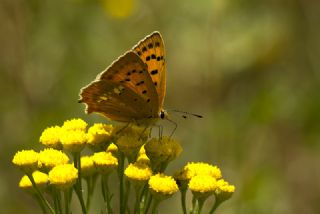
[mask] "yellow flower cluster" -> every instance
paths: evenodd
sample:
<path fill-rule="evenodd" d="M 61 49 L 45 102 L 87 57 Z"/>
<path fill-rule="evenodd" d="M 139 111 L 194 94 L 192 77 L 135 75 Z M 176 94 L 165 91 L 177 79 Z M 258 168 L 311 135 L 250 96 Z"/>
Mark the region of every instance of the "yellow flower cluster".
<path fill-rule="evenodd" d="M 113 127 L 112 125 L 108 125 L 100 123 L 96 124 L 95 124 L 89 128 L 88 133 L 88 144 L 97 150 L 102 149 L 100 150 L 107 148 L 107 147 L 110 143 L 112 135 Z"/>
<path fill-rule="evenodd" d="M 232 195 L 236 188 L 232 185 L 230 185 L 222 179 L 222 175 L 221 171 L 217 166 L 213 166 L 209 164 L 200 162 L 196 163 L 192 162 L 186 165 L 183 169 L 177 172 L 174 177 L 180 185 L 180 189 L 185 190 L 189 188 L 195 196 L 197 198 L 206 197 L 214 193 L 218 198 L 221 194 L 226 199 Z"/>
<path fill-rule="evenodd" d="M 95 153 L 92 157 L 92 159 L 97 170 L 102 174 L 109 174 L 114 169 L 118 166 L 118 162 L 117 158 L 113 156 L 111 152 L 97 152 L 99 153 Z"/>
<path fill-rule="evenodd" d="M 58 188 L 63 190 L 71 187 L 76 181 L 78 177 L 78 170 L 72 165 L 74 164 L 65 164 L 61 165 L 58 165 L 53 168 L 49 173 L 49 179 L 51 184 Z"/>
<path fill-rule="evenodd" d="M 138 162 L 135 163 L 127 165 L 129 166 L 125 169 L 124 173 L 128 178 L 134 181 L 148 181 L 151 175 L 152 175 L 152 171 L 150 167 L 148 165 Z"/>
<path fill-rule="evenodd" d="M 178 186 L 177 186 L 176 182 L 173 178 L 173 177 L 158 173 L 158 174 L 151 176 L 148 183 L 149 184 L 149 188 L 153 191 L 150 192 L 159 200 L 161 200 L 166 199 L 166 198 L 171 196 L 179 190 Z"/>
<path fill-rule="evenodd" d="M 171 196 L 180 189 L 182 196 L 189 189 L 200 205 L 209 195 L 214 195 L 219 203 L 230 198 L 235 190 L 235 186 L 231 185 L 222 178 L 221 170 L 216 166 L 200 162 L 191 162 L 187 164 L 173 176 L 166 175 L 164 172 L 169 163 L 177 158 L 182 153 L 182 148 L 178 142 L 170 137 L 163 136 L 159 139 L 153 138 L 149 140 L 150 132 L 149 128 L 131 124 L 124 127 L 116 127 L 100 123 L 92 125 L 87 131 L 88 124 L 81 119 L 72 119 L 64 122 L 62 126 L 53 126 L 45 129 L 40 136 L 40 142 L 47 147 L 39 152 L 31 150 L 18 151 L 13 158 L 12 163 L 21 168 L 26 175 L 20 180 L 19 187 L 33 193 L 39 194 L 39 190 L 50 185 L 60 190 L 67 190 L 74 187 L 79 198 L 82 194 L 81 179 L 84 178 L 87 183 L 88 198 L 92 192 L 97 176 L 101 175 L 103 197 L 106 203 L 112 198 L 108 193 L 107 181 L 110 173 L 117 170 L 119 178 L 126 178 L 126 185 L 130 187 L 130 183 L 134 186 L 137 198 L 143 200 L 150 198 L 147 192 L 151 193 L 157 203 Z M 81 156 L 81 152 L 87 147 L 94 154 Z M 141 202 L 137 201 L 135 211 L 137 213 Z M 72 154 L 74 163 L 70 163 L 70 157 L 66 154 Z M 125 158 L 129 162 L 125 168 Z M 157 208 L 154 203 L 153 209 Z"/>
<path fill-rule="evenodd" d="M 14 156 L 13 161 L 12 159 L 13 164 L 17 165 L 18 166 L 26 173 L 32 173 L 38 166 L 39 154 L 36 152 L 32 150 L 21 150 L 23 151 L 18 151 Z"/>
<path fill-rule="evenodd" d="M 36 185 L 41 188 L 45 187 L 48 183 L 49 179 L 47 174 L 39 171 L 34 171 L 32 174 L 32 176 Z M 32 183 L 27 175 L 24 175 L 21 179 L 19 183 L 19 187 L 28 191 L 29 191 L 33 192 L 33 188 Z"/>

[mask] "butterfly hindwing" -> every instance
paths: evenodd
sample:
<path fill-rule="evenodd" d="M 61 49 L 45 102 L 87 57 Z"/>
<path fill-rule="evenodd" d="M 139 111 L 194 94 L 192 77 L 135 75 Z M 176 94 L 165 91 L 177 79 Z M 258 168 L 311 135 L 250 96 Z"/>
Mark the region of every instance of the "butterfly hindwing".
<path fill-rule="evenodd" d="M 162 38 L 159 32 L 154 32 L 138 43 L 132 50 L 141 58 L 143 62 L 147 64 L 149 74 L 157 91 L 159 102 L 159 112 L 162 108 L 166 91 L 166 71 L 165 52 L 164 43 Z"/>
<path fill-rule="evenodd" d="M 87 113 L 98 112 L 113 120 L 128 122 L 135 120 L 139 120 L 147 118 L 156 117 L 158 113 L 159 99 L 151 78 L 147 70 L 147 65 L 142 61 L 138 55 L 131 51 L 117 59 L 111 66 L 110 65 L 107 69 L 97 76 L 96 80 L 82 89 L 80 94 L 81 98 L 80 101 L 87 104 Z"/>

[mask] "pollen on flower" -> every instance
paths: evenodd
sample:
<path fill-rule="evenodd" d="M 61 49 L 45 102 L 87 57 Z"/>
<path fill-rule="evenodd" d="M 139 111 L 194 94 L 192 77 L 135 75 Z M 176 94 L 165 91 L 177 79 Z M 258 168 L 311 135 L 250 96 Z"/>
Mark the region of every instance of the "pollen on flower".
<path fill-rule="evenodd" d="M 93 175 L 96 171 L 93 159 L 92 160 L 92 156 L 82 156 L 81 159 L 81 175 L 84 177 L 88 177 Z"/>
<path fill-rule="evenodd" d="M 87 136 L 85 132 L 84 131 L 76 130 L 72 130 L 70 131 L 63 131 L 60 139 L 64 149 L 74 152 L 78 152 L 82 150 L 86 144 L 87 140 Z"/>
<path fill-rule="evenodd" d="M 108 141 L 110 141 L 113 128 L 113 126 L 100 123 L 97 123 L 95 124 L 89 128 L 88 133 L 88 144 L 91 145 L 95 146 L 96 145 L 107 144 L 111 143 Z"/>
<path fill-rule="evenodd" d="M 61 144 L 60 139 L 62 128 L 58 126 L 53 126 L 55 127 L 50 127 L 45 129 L 42 133 L 40 137 L 40 142 L 44 145 L 48 147 L 53 148 L 59 149 L 61 148 Z"/>
<path fill-rule="evenodd" d="M 21 168 L 25 173 L 30 173 L 34 171 L 38 166 L 39 154 L 33 150 L 21 150 L 23 151 L 18 151 L 14 156 L 12 162 L 14 164 Z"/>
<path fill-rule="evenodd" d="M 32 174 L 33 179 L 34 179 L 36 186 L 42 188 L 46 186 L 48 182 L 48 175 L 42 172 L 38 171 L 34 171 Z M 24 175 L 21 179 L 19 183 L 19 187 L 26 190 L 31 190 L 33 188 L 32 183 L 27 175 Z"/>
<path fill-rule="evenodd" d="M 65 130 L 69 130 L 67 131 L 73 130 L 86 131 L 87 123 L 83 120 L 79 118 L 77 119 L 76 118 L 69 120 L 65 121 L 62 127 Z"/>
<path fill-rule="evenodd" d="M 49 173 L 49 178 L 50 184 L 51 184 L 58 188 L 63 190 L 71 187 L 76 181 L 78 177 L 78 170 L 72 165 L 74 164 L 65 164 L 63 165 L 59 165 L 54 167 Z"/>
<path fill-rule="evenodd" d="M 158 174 L 151 176 L 148 183 L 150 188 L 155 192 L 160 194 L 167 195 L 171 195 L 177 192 L 178 191 L 178 187 L 173 177 L 158 173 Z"/>
<path fill-rule="evenodd" d="M 38 164 L 40 168 L 49 169 L 53 168 L 55 166 L 65 164 L 69 162 L 69 159 L 67 155 L 61 151 L 50 148 L 48 148 L 41 151 L 40 151 L 39 155 L 39 159 Z"/>
<path fill-rule="evenodd" d="M 97 152 L 99 153 L 94 153 L 94 155 L 92 157 L 94 163 L 98 171 L 103 174 L 107 174 L 109 173 L 118 166 L 118 162 L 117 158 L 113 156 L 111 152 Z"/>
<path fill-rule="evenodd" d="M 190 181 L 189 182 L 189 187 L 192 192 L 205 193 L 209 193 L 207 192 L 213 193 L 215 190 L 217 186 L 217 182 L 215 178 L 209 175 L 197 175 L 193 177 L 192 177 Z"/>
<path fill-rule="evenodd" d="M 183 180 L 184 179 L 188 180 L 197 175 L 209 175 L 216 179 L 218 179 L 222 177 L 222 175 L 221 171 L 217 166 L 213 166 L 207 163 L 199 162 L 195 163 L 191 162 L 186 165 L 181 172 L 180 176 Z"/>
<path fill-rule="evenodd" d="M 148 165 L 137 162 L 133 164 L 132 163 L 128 165 L 128 166 L 125 170 L 124 174 L 131 180 L 138 181 L 145 181 L 149 180 L 150 176 L 152 175 L 152 171 L 150 167 Z"/>

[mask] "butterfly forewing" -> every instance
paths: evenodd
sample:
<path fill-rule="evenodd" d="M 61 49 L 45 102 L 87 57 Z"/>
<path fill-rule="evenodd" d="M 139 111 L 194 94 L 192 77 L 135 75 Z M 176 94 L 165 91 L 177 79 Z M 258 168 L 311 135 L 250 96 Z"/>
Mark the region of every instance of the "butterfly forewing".
<path fill-rule="evenodd" d="M 150 74 L 153 83 L 156 89 L 158 96 L 159 102 L 159 106 L 158 113 L 162 108 L 163 104 L 166 90 L 166 73 L 165 52 L 164 43 L 160 33 L 154 32 L 138 43 L 133 49 L 135 53 L 139 55 L 143 62 L 147 64 L 149 74 Z"/>
<path fill-rule="evenodd" d="M 159 99 L 151 78 L 147 70 L 147 65 L 142 61 L 138 55 L 133 52 L 128 52 L 122 56 L 103 72 L 97 76 L 96 80 L 81 90 L 81 97 L 80 101 L 87 104 L 87 113 L 98 112 L 113 120 L 127 122 L 149 118 L 154 118 L 158 116 Z"/>

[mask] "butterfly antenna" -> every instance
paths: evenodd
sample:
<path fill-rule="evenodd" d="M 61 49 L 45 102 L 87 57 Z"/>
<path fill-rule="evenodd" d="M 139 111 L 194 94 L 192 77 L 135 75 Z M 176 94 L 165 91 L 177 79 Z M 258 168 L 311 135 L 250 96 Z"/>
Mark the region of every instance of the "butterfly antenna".
<path fill-rule="evenodd" d="M 188 112 L 177 110 L 168 110 L 170 111 L 179 113 L 184 114 L 182 116 L 185 120 L 187 117 L 187 115 L 189 115 L 199 118 L 203 118 L 203 116 L 201 115 L 196 114 Z"/>

